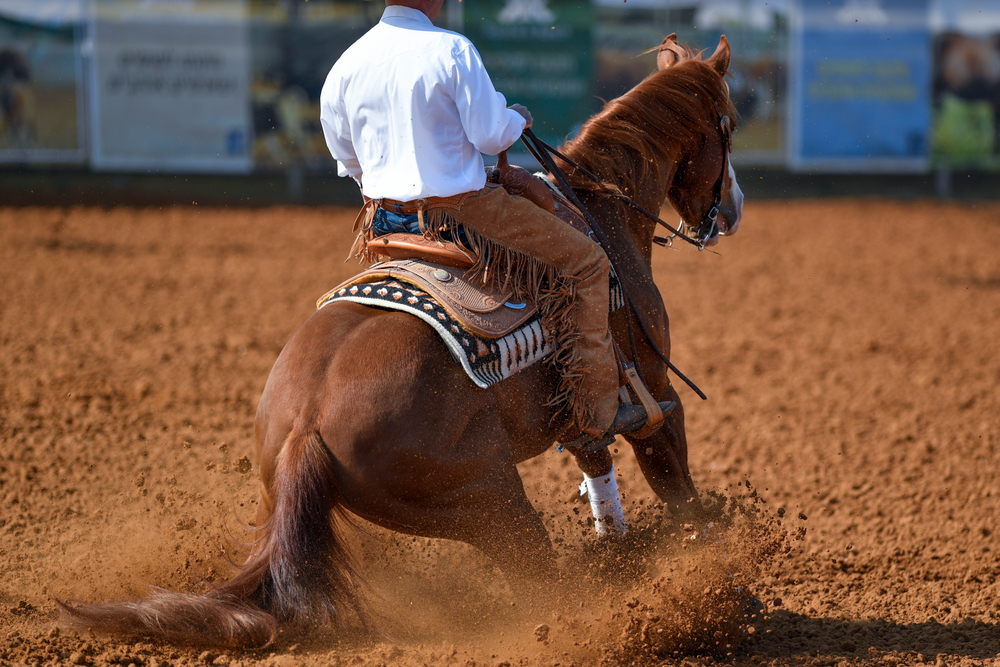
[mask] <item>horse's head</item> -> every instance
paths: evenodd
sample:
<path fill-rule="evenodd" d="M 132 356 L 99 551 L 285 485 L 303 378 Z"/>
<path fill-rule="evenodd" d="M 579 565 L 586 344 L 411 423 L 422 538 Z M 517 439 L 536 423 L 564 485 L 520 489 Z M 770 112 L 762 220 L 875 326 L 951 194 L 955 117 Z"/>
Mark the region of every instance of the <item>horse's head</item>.
<path fill-rule="evenodd" d="M 725 99 L 715 104 L 714 115 L 710 123 L 712 130 L 708 131 L 702 140 L 682 154 L 667 193 L 667 198 L 673 208 L 681 215 L 684 226 L 709 246 L 716 244 L 720 236 L 736 234 L 742 214 L 743 195 L 738 185 L 735 172 L 729 159 L 733 122 L 725 77 L 730 63 L 731 54 L 728 40 L 723 35 L 714 54 L 703 62 L 719 77 Z M 662 71 L 694 57 L 690 51 L 678 43 L 675 34 L 670 34 L 660 45 L 657 60 L 658 69 Z"/>

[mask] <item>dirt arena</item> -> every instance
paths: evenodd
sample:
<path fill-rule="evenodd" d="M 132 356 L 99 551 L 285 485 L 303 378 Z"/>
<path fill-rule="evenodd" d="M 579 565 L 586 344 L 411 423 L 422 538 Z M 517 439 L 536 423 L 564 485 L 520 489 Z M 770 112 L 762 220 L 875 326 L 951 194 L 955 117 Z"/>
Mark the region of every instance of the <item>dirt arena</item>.
<path fill-rule="evenodd" d="M 821 200 L 749 203 L 739 234 L 702 254 L 685 248 L 655 251 L 655 274 L 671 315 L 674 362 L 710 396 L 705 403 L 676 381 L 687 411 L 691 471 L 704 499 L 759 497 L 763 517 L 780 518 L 788 548 L 748 583 L 767 611 L 737 638 L 664 656 L 623 653 L 626 623 L 640 623 L 649 597 L 622 595 L 619 613 L 603 614 L 585 594 L 541 620 L 521 612 L 508 587 L 479 555 L 463 545 L 397 536 L 363 525 L 350 538 L 386 620 L 381 637 L 335 632 L 249 654 L 116 641 L 58 627 L 54 598 L 92 600 L 137 598 L 151 586 L 196 591 L 232 572 L 225 559 L 254 510 L 253 417 L 268 371 L 286 340 L 314 308 L 314 300 L 356 268 L 345 263 L 354 211 L 344 209 L 0 208 L 0 664 L 187 665 L 451 665 L 475 667 L 638 664 L 905 665 L 1000 664 L 1000 487 L 997 470 L 1000 416 L 1000 204 Z M 579 524 L 590 510 L 576 495 L 581 476 L 566 454 L 553 450 L 521 467 L 526 487 L 568 562 L 592 549 L 592 530 Z M 626 447 L 615 456 L 628 516 L 636 520 L 655 503 Z M 705 529 L 663 520 L 668 542 Z M 664 562 L 692 564 L 677 547 Z M 691 590 L 693 578 L 676 577 L 677 590 Z"/>

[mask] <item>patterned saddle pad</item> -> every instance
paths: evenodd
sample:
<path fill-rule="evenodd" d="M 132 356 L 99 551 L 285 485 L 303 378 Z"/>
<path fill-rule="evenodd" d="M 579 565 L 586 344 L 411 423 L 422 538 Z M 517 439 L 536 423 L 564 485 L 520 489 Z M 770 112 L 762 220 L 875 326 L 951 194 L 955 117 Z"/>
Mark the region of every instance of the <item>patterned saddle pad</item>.
<path fill-rule="evenodd" d="M 478 387 L 486 388 L 545 358 L 552 352 L 536 306 L 532 303 L 513 303 L 508 295 L 498 294 L 466 279 L 463 271 L 412 259 L 377 264 L 333 289 L 318 300 L 317 309 L 339 301 L 347 301 L 373 307 L 407 312 L 426 322 L 437 332 L 454 358 Z M 612 271 L 610 283 L 609 309 L 612 313 L 623 305 L 623 296 L 618 279 Z"/>

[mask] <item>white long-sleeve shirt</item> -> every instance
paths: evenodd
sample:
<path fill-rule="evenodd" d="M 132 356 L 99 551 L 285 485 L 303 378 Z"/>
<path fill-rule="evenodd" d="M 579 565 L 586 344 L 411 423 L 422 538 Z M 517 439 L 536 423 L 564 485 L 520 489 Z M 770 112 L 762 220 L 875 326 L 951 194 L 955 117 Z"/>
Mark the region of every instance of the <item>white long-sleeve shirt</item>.
<path fill-rule="evenodd" d="M 486 185 L 482 153 L 494 155 L 511 146 L 520 136 L 526 122 L 520 114 L 507 108 L 504 96 L 496 91 L 473 44 L 464 36 L 437 27 L 419 10 L 396 5 L 387 7 L 380 22 L 346 50 L 330 71 L 320 96 L 323 133 L 341 176 L 361 177 L 365 196 L 409 201 L 430 196 L 444 197 L 480 189 Z"/>

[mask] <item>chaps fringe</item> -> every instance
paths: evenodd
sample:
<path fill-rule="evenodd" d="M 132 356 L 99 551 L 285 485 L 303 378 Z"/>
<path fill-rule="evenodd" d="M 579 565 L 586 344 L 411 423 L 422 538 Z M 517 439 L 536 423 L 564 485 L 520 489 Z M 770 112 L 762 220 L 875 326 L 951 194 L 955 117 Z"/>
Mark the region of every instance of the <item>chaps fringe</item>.
<path fill-rule="evenodd" d="M 424 238 L 444 243 L 446 237 L 477 259 L 466 274 L 467 279 L 491 286 L 502 292 L 512 289 L 515 300 L 529 298 L 537 304 L 547 344 L 553 351 L 548 361 L 560 376 L 560 382 L 544 406 L 554 410 L 550 423 L 567 409 L 578 427 L 587 428 L 595 423 L 593 402 L 585 400 L 580 391 L 585 377 L 593 369 L 583 364 L 575 345 L 581 336 L 575 322 L 573 313 L 576 296 L 576 278 L 562 274 L 553 266 L 507 247 L 461 224 L 448 208 L 424 209 Z M 358 236 L 354 246 L 354 255 L 369 265 L 384 258 L 370 248 L 375 207 L 366 203 L 355 226 Z M 462 242 L 459 233 L 460 228 L 467 242 Z"/>

